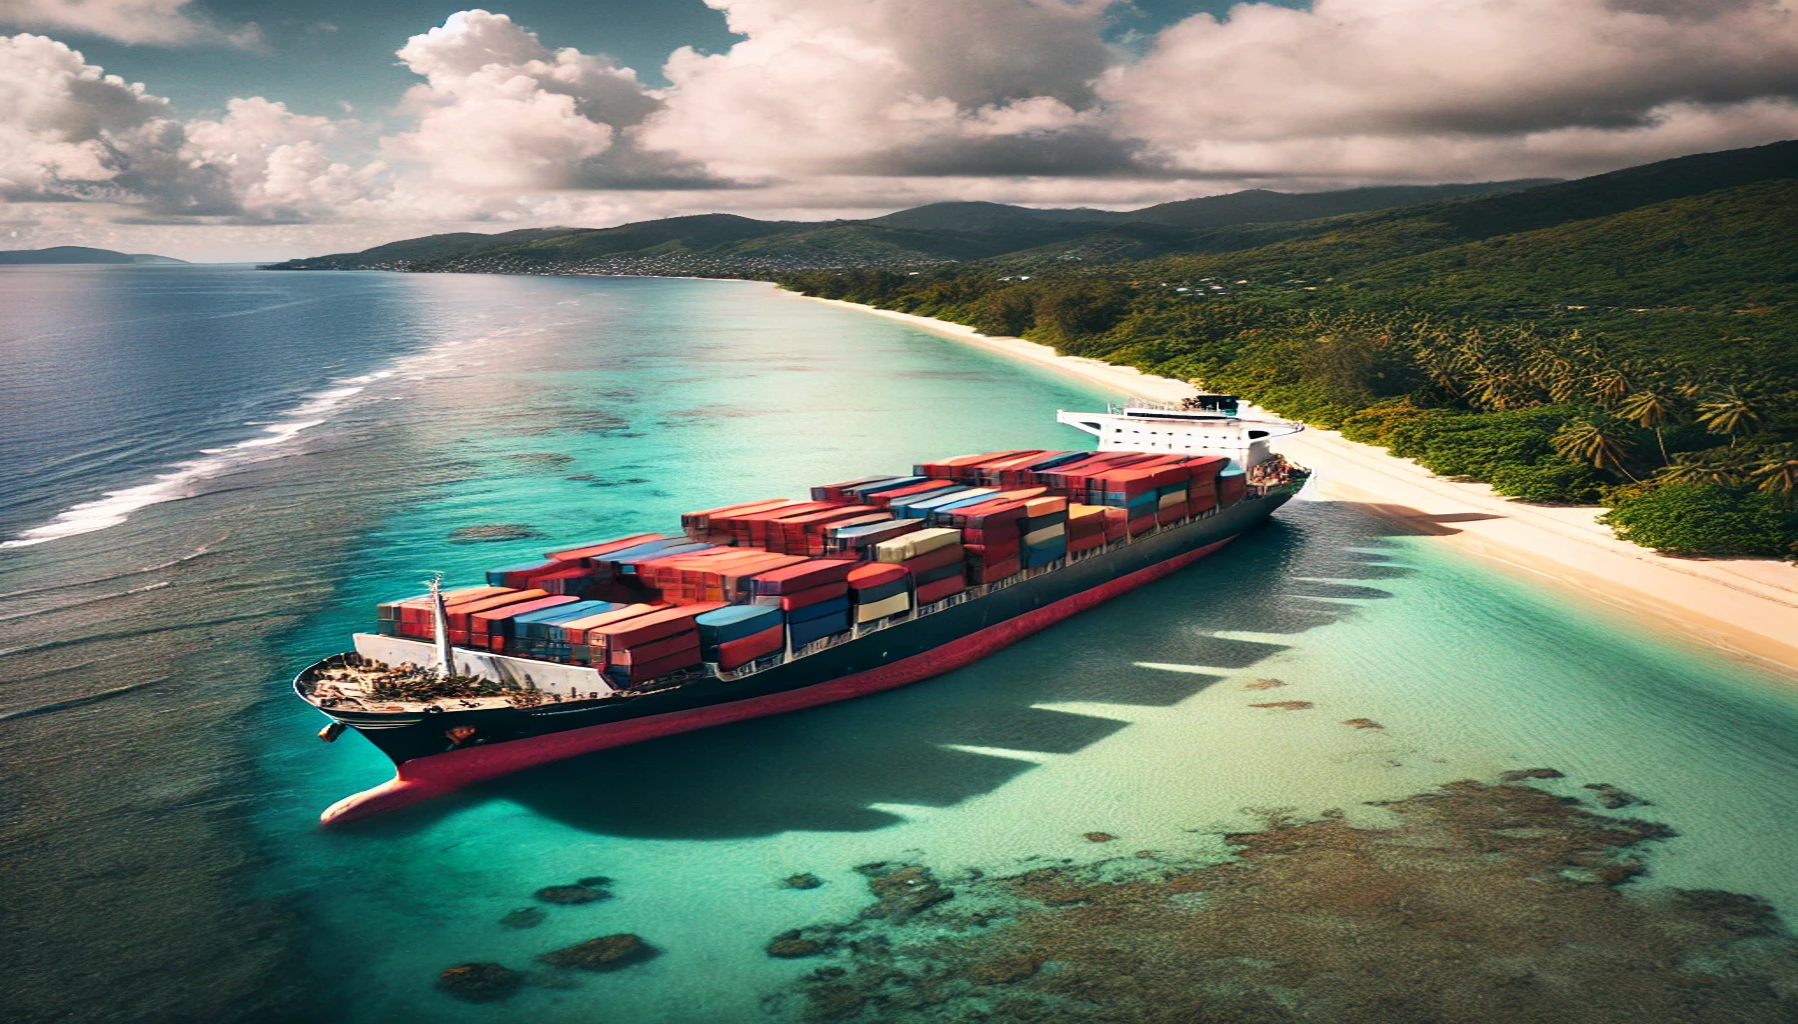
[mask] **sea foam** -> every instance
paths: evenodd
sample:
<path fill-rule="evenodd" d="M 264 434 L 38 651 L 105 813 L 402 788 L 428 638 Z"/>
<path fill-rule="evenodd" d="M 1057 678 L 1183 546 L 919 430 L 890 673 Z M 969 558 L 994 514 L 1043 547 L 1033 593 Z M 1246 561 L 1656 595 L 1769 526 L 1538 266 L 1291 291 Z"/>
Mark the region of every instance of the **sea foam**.
<path fill-rule="evenodd" d="M 305 402 L 280 414 L 279 418 L 266 424 L 258 435 L 225 447 L 200 449 L 201 458 L 176 463 L 146 483 L 106 493 L 96 499 L 71 506 L 47 523 L 21 531 L 15 538 L 0 543 L 0 548 L 22 547 L 106 529 L 126 522 L 131 513 L 148 506 L 195 496 L 201 483 L 249 464 L 293 454 L 296 448 L 279 449 L 303 432 L 326 421 L 328 415 L 365 390 L 368 385 L 394 375 L 391 369 L 334 381 L 337 386 L 305 396 Z"/>

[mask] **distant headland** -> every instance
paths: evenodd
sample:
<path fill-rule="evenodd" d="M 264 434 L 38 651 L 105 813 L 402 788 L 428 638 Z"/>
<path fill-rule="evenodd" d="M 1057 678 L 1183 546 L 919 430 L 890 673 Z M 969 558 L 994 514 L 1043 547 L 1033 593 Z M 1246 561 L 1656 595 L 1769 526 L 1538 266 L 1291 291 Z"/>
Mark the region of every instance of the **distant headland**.
<path fill-rule="evenodd" d="M 133 254 L 82 246 L 58 246 L 40 249 L 14 250 L 0 250 L 0 265 L 77 264 L 183 264 L 189 261 L 153 254 Z"/>

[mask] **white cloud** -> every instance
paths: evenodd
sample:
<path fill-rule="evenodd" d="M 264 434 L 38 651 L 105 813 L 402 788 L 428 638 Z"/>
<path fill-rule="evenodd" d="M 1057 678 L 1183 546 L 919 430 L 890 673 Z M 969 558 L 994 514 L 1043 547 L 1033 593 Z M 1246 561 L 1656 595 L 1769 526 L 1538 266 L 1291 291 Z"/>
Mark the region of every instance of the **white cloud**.
<path fill-rule="evenodd" d="M 22 28 L 90 34 L 130 44 L 176 44 L 200 42 L 226 42 L 248 46 L 258 44 L 260 36 L 253 24 L 230 34 L 187 9 L 191 0 L 0 0 L 0 24 L 11 24 Z"/>
<path fill-rule="evenodd" d="M 1660 0 L 1628 6 L 1603 0 L 1318 0 L 1309 11 L 1251 3 L 1233 7 L 1225 21 L 1201 14 L 1163 30 L 1143 60 L 1111 69 L 1101 87 L 1120 133 L 1147 141 L 1161 160 L 1178 169 L 1215 174 L 1433 176 L 1500 164 L 1565 173 L 1620 154 L 1667 155 L 1668 144 L 1718 148 L 1738 143 L 1747 120 L 1772 134 L 1746 133 L 1753 142 L 1791 135 L 1798 121 L 1764 100 L 1798 94 L 1798 8 L 1779 0 Z"/>
<path fill-rule="evenodd" d="M 83 200 L 127 205 L 140 216 L 233 218 L 251 221 L 335 216 L 378 193 L 379 165 L 352 168 L 326 158 L 324 147 L 342 127 L 325 118 L 294 115 L 283 104 L 260 98 L 233 99 L 222 119 L 182 122 L 175 117 L 168 101 L 86 62 L 78 52 L 48 37 L 23 34 L 0 38 L 0 196 L 12 201 Z"/>
<path fill-rule="evenodd" d="M 708 0 L 726 13 L 730 28 L 749 37 L 724 53 L 704 56 L 687 47 L 675 52 L 664 70 L 672 84 L 667 109 L 649 119 L 643 142 L 703 162 L 725 177 L 760 178 L 826 174 L 943 174 L 978 166 L 1005 174 L 1057 166 L 1075 175 L 1122 165 L 1116 146 L 1097 129 L 1093 83 L 1116 58 L 1099 36 L 1108 0 L 861 0 Z"/>
<path fill-rule="evenodd" d="M 637 124 L 660 104 L 638 82 L 634 72 L 607 59 L 568 48 L 552 51 L 505 15 L 470 9 L 453 15 L 440 27 L 410 39 L 398 54 L 407 67 L 427 80 L 407 93 L 403 108 L 418 115 L 417 128 L 387 140 L 386 148 L 393 159 L 423 164 L 435 184 L 467 189 L 544 191 L 577 187 L 605 173 L 598 159 L 618 144 L 620 130 Z"/>

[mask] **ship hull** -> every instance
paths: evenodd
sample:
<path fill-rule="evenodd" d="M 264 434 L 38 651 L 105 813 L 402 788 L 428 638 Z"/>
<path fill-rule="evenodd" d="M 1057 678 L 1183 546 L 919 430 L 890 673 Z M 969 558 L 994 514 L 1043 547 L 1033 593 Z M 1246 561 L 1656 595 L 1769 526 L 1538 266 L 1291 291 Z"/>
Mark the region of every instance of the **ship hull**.
<path fill-rule="evenodd" d="M 827 704 L 913 683 L 971 664 L 1054 623 L 1195 563 L 1262 521 L 1290 497 L 1290 491 L 1278 490 L 1050 572 L 1026 579 L 1000 590 L 733 681 L 711 678 L 624 699 L 541 705 L 535 708 L 462 711 L 362 722 L 341 715 L 398 765 L 395 779 L 331 805 L 321 817 L 327 824 L 389 810 L 536 765 L 688 731 Z M 445 734 L 460 726 L 472 727 L 481 742 L 454 747 Z"/>

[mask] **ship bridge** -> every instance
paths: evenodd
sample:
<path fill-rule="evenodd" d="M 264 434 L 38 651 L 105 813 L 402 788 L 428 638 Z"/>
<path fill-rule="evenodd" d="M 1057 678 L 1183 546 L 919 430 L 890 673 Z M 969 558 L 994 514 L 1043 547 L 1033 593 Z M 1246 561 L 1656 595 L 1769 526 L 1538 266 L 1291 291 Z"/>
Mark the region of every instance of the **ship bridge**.
<path fill-rule="evenodd" d="M 1147 403 L 1112 406 L 1104 413 L 1057 411 L 1057 421 L 1098 437 L 1098 450 L 1226 456 L 1245 470 L 1273 457 L 1267 440 L 1303 431 L 1304 425 L 1284 420 L 1240 416 L 1237 400 L 1229 396 L 1203 395 L 1176 406 Z"/>

